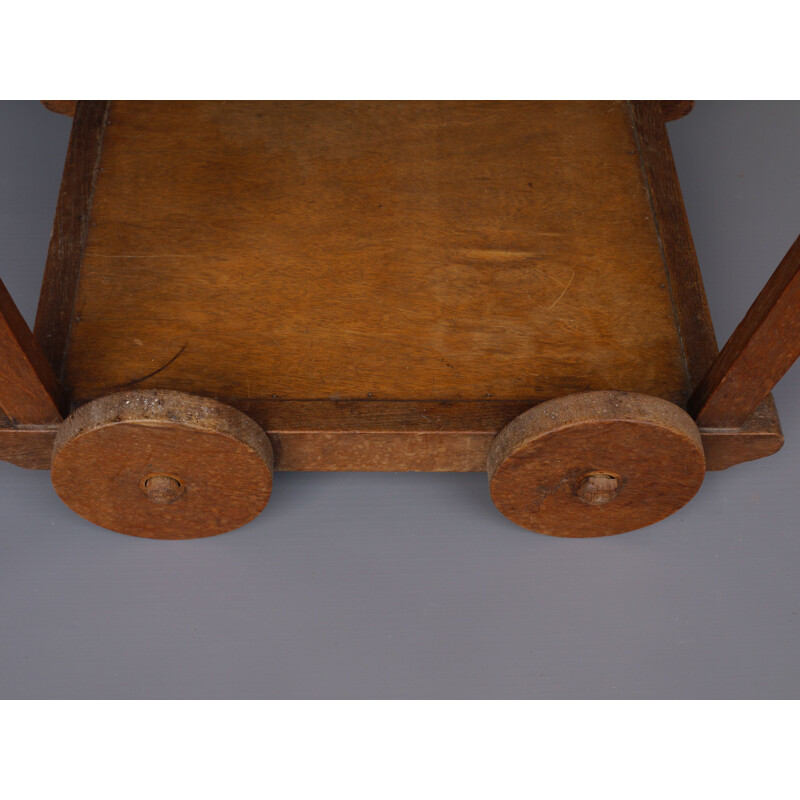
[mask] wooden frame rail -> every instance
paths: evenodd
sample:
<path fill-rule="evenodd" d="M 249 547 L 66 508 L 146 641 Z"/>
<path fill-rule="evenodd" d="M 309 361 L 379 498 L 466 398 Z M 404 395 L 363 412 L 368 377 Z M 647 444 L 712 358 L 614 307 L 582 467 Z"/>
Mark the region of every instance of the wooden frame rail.
<path fill-rule="evenodd" d="M 47 359 L 1 280 L 0 282 L 0 408 L 5 416 L 15 425 L 41 425 L 60 422 L 63 396 L 55 375 Z"/>
<path fill-rule="evenodd" d="M 699 426 L 710 428 L 740 428 L 800 355 L 800 237 L 797 238 L 689 400 L 688 409 Z"/>

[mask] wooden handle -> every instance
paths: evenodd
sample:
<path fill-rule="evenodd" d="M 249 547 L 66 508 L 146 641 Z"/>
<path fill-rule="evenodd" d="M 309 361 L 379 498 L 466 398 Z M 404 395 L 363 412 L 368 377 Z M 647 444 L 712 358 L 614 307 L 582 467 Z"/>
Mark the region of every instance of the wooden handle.
<path fill-rule="evenodd" d="M 800 355 L 800 237 L 798 237 L 753 304 L 689 400 L 688 409 L 699 426 L 706 428 L 740 428 Z"/>
<path fill-rule="evenodd" d="M 47 424 L 62 421 L 60 409 L 62 393 L 53 370 L 2 282 L 0 280 L 0 408 L 14 423 L 25 425 Z"/>

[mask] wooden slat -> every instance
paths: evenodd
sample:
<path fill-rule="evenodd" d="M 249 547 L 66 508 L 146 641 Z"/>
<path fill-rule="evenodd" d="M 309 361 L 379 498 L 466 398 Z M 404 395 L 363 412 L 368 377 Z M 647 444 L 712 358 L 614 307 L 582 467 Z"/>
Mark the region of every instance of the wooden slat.
<path fill-rule="evenodd" d="M 364 400 L 360 401 L 295 401 L 218 398 L 244 412 L 271 433 L 339 431 L 351 433 L 496 433 L 510 421 L 536 403 L 525 401 L 409 401 L 405 402 Z"/>
<path fill-rule="evenodd" d="M 690 400 L 689 408 L 700 426 L 739 428 L 800 355 L 800 237 L 798 237 L 729 340 Z"/>
<path fill-rule="evenodd" d="M 669 279 L 688 372 L 692 389 L 699 383 L 717 356 L 718 350 L 710 313 L 668 138 L 660 101 L 636 101 L 631 103 L 632 116 L 636 127 L 643 166 L 649 182 L 651 199 Z"/>
<path fill-rule="evenodd" d="M 294 404 L 278 401 L 284 408 L 238 406 L 260 420 L 273 419 L 265 426 L 275 451 L 276 469 L 299 471 L 317 470 L 386 471 L 484 471 L 488 452 L 497 433 L 505 423 L 526 409 L 504 404 L 493 404 L 487 416 L 480 416 L 486 409 L 476 409 L 459 423 L 459 408 L 448 411 L 426 408 L 422 417 L 415 409 L 385 408 L 395 404 L 364 402 L 359 409 L 345 403 L 336 414 L 353 420 L 336 432 L 325 427 L 330 410 L 321 406 L 316 412 L 306 407 L 292 408 Z M 722 470 L 743 462 L 771 455 L 781 448 L 783 438 L 771 398 L 767 398 L 741 429 L 700 429 L 708 470 Z M 31 469 L 49 469 L 57 426 L 18 428 L 0 418 L 0 459 Z M 303 421 L 298 430 L 292 430 L 302 413 Z"/>
<path fill-rule="evenodd" d="M 45 356 L 1 280 L 0 282 L 0 408 L 9 419 L 18 424 L 42 424 L 61 421 L 61 391 L 55 376 Z"/>
<path fill-rule="evenodd" d="M 108 108 L 106 101 L 80 101 L 76 109 L 55 217 L 34 330 L 34 334 L 59 379 L 63 379 L 63 369 L 79 274 L 88 229 L 94 185 L 98 168 Z"/>

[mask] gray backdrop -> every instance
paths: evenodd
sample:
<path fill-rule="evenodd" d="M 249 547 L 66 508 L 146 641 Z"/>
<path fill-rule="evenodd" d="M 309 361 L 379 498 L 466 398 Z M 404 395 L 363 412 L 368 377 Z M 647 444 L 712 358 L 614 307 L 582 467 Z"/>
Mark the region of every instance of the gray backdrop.
<path fill-rule="evenodd" d="M 793 369 L 774 392 L 788 443 L 771 458 L 708 475 L 699 495 L 677 515 L 648 529 L 608 539 L 569 541 L 529 533 L 510 524 L 492 507 L 483 474 L 277 473 L 272 500 L 263 515 L 244 529 L 219 537 L 183 543 L 156 542 L 113 534 L 85 522 L 63 506 L 51 489 L 48 472 L 29 472 L 0 462 L 0 698 L 796 698 L 800 693 L 800 536 L 796 517 L 800 455 L 800 369 Z M 800 103 L 700 102 L 691 116 L 668 125 L 718 337 L 726 339 L 800 230 Z M 4 102 L 0 104 L 0 273 L 30 324 L 33 320 L 71 121 L 34 103 Z"/>

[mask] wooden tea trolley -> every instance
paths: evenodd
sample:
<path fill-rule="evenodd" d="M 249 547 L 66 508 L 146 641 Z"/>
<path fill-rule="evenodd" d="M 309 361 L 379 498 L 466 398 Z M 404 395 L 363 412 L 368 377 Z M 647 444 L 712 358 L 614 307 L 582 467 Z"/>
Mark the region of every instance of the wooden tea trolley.
<path fill-rule="evenodd" d="M 509 520 L 540 533 L 572 537 L 610 535 L 652 524 L 679 509 L 697 493 L 706 472 L 775 453 L 783 440 L 770 390 L 800 352 L 800 240 L 796 242 L 720 355 L 717 347 L 664 124 L 691 109 L 685 101 L 610 102 L 49 102 L 48 107 L 75 116 L 35 327 L 30 330 L 0 284 L 0 458 L 25 468 L 50 469 L 56 492 L 75 512 L 111 530 L 143 537 L 180 539 L 213 535 L 239 527 L 259 514 L 270 497 L 273 470 L 487 471 L 491 499 Z"/>

